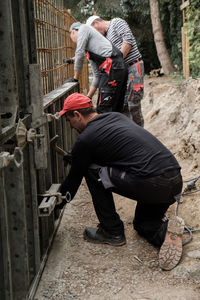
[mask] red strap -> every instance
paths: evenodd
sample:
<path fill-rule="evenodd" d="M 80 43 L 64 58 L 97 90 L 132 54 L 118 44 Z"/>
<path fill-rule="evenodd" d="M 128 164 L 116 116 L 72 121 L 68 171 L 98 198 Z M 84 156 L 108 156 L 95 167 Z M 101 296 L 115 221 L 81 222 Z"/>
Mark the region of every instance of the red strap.
<path fill-rule="evenodd" d="M 141 71 L 139 62 L 137 62 L 136 64 L 135 62 L 139 76 L 141 77 Z"/>
<path fill-rule="evenodd" d="M 99 96 L 99 101 L 98 105 L 101 105 L 101 92 Z"/>
<path fill-rule="evenodd" d="M 85 56 L 89 59 L 90 59 L 90 55 L 88 51 L 85 53 Z"/>
<path fill-rule="evenodd" d="M 114 80 L 107 83 L 111 85 L 113 86 L 117 86 L 116 80 Z"/>
<path fill-rule="evenodd" d="M 101 68 L 109 75 L 111 67 L 112 67 L 112 59 L 111 58 L 107 58 L 99 67 L 99 70 Z"/>
<path fill-rule="evenodd" d="M 134 76 L 131 75 L 129 78 L 130 81 L 133 81 L 134 77 Z"/>
<path fill-rule="evenodd" d="M 137 92 L 141 89 L 143 90 L 144 88 L 144 84 L 134 84 L 133 86 L 133 90 Z"/>

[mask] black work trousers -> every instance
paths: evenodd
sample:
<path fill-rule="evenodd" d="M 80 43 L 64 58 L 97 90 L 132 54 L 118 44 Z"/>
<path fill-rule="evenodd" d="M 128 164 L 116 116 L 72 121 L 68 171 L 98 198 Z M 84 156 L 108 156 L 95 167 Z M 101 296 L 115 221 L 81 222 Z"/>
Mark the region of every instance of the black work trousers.
<path fill-rule="evenodd" d="M 134 229 L 151 243 L 156 246 L 161 246 L 165 238 L 167 223 L 162 220 L 169 206 L 175 202 L 182 189 L 182 178 L 179 170 L 173 170 L 163 175 L 144 179 L 138 177 L 131 174 L 128 174 L 119 170 L 110 168 L 108 172 L 113 186 L 109 188 L 105 188 L 99 176 L 99 168 L 94 169 L 89 169 L 87 175 L 85 176 L 87 184 L 91 194 L 96 214 L 102 227 L 108 232 L 114 234 L 120 234 L 124 233 L 124 226 L 116 210 L 112 192 L 113 192 L 137 201 L 137 204 L 133 221 Z M 110 169 L 112 169 L 112 173 L 111 175 Z"/>

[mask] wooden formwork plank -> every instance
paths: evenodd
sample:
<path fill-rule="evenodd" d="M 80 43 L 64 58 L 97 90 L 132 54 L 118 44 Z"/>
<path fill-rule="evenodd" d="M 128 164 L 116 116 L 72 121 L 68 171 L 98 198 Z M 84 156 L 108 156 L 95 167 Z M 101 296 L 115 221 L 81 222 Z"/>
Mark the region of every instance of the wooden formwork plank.
<path fill-rule="evenodd" d="M 26 299 L 26 295 L 28 291 L 29 287 L 29 267 L 28 254 L 27 235 L 26 212 L 25 200 L 24 181 L 23 166 L 16 167 L 15 163 L 11 161 L 9 165 L 5 170 L 5 187 L 7 203 L 9 236 L 9 239 L 11 258 L 12 286 L 13 284 L 13 296 L 14 300 L 22 300 Z"/>
<path fill-rule="evenodd" d="M 48 223 L 48 219 L 46 218 L 39 218 L 40 237 L 40 241 L 41 259 L 49 245 L 49 234 Z M 47 189 L 46 185 L 46 181 L 45 170 L 39 170 L 37 171 L 38 185 L 38 193 L 40 194 L 44 193 Z M 40 203 L 41 202 L 37 203 L 40 204 Z"/>
<path fill-rule="evenodd" d="M 62 181 L 64 177 L 64 166 L 63 155 L 61 155 L 57 153 L 57 162 L 58 168 L 57 181 L 55 182 L 62 182 Z M 63 149 L 63 135 L 62 126 L 61 122 L 58 122 L 58 120 L 55 124 L 55 129 L 56 135 L 60 136 L 59 137 L 57 143 L 58 146 L 62 149 Z M 63 107 L 64 99 L 60 98 L 55 104 L 55 112 L 58 111 L 60 111 Z"/>
<path fill-rule="evenodd" d="M 11 1 L 9 0 L 7 1 L 0 1 L 0 28 L 1 36 L 0 59 L 1 70 L 0 75 L 0 108 L 1 106 L 0 116 L 4 113 L 4 117 L 1 121 L 1 126 L 5 128 L 9 128 L 15 124 L 16 117 L 17 111 L 18 99 L 16 79 L 15 56 L 14 36 L 13 31 L 12 14 L 12 10 Z"/>
<path fill-rule="evenodd" d="M 13 30 L 15 49 L 16 54 L 15 56 L 16 70 L 16 74 L 18 91 L 19 105 L 21 110 L 24 111 L 29 107 L 30 103 L 29 85 L 28 66 L 30 62 L 29 55 L 30 51 L 29 46 L 29 39 L 26 37 L 34 34 L 29 32 L 29 23 L 27 23 L 27 10 L 26 3 L 22 1 L 12 1 L 12 12 L 13 26 Z"/>
<path fill-rule="evenodd" d="M 43 217 L 39 218 L 40 230 L 40 242 L 41 256 L 41 260 L 44 255 L 50 244 L 50 241 L 53 235 L 55 223 L 54 225 L 54 213 L 53 213 L 48 217 Z M 46 174 L 45 170 L 39 170 L 38 173 L 38 193 L 41 194 L 46 192 L 49 188 L 49 186 L 47 186 L 46 175 Z"/>
<path fill-rule="evenodd" d="M 51 158 L 51 154 L 50 137 L 50 132 L 49 127 L 50 129 L 49 125 L 51 124 L 47 124 L 44 126 L 46 126 L 47 142 L 48 151 L 47 152 L 47 163 L 46 176 L 45 174 L 46 178 L 46 185 L 47 187 L 51 186 L 52 182 L 52 173 L 53 169 L 52 171 Z"/>
<path fill-rule="evenodd" d="M 37 192 L 37 188 L 36 175 L 34 167 L 34 156 L 33 149 L 32 145 L 27 145 L 23 151 L 24 155 L 24 182 L 25 196 L 26 212 L 27 234 L 28 251 L 29 269 L 29 280 L 30 280 L 29 284 L 31 283 L 39 269 L 40 263 L 40 251 L 39 230 L 38 215 Z"/>
<path fill-rule="evenodd" d="M 42 94 L 41 90 L 41 85 L 40 68 L 39 64 L 31 64 L 29 65 L 30 87 L 31 103 L 32 111 L 32 122 L 31 126 L 36 127 L 41 124 L 40 123 L 40 118 L 44 115 L 43 106 Z M 47 140 L 46 127 L 44 126 L 40 126 L 39 130 L 38 128 L 38 133 L 43 134 L 44 134 L 44 137 L 39 140 L 37 139 L 34 140 L 34 144 L 35 164 L 37 169 L 46 169 L 47 167 L 47 151 L 48 153 L 47 144 Z"/>
<path fill-rule="evenodd" d="M 4 169 L 0 169 L 0 196 L 1 194 L 0 203 L 0 254 L 1 252 L 0 259 L 0 299 L 9 300 L 13 300 L 12 281 L 11 263 L 10 248 L 9 240 L 8 225 L 7 204 L 5 192 L 5 184 Z"/>

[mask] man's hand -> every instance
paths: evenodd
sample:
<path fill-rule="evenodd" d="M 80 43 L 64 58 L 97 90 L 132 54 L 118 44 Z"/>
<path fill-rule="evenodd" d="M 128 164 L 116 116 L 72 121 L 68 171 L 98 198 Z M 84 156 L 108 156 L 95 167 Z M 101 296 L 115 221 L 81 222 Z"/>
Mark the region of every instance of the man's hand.
<path fill-rule="evenodd" d="M 63 156 L 64 165 L 66 168 L 67 165 L 72 163 L 72 155 L 69 151 L 69 153 Z"/>
<path fill-rule="evenodd" d="M 63 63 L 73 64 L 74 62 L 73 58 L 65 58 L 64 60 L 63 58 Z"/>
<path fill-rule="evenodd" d="M 78 82 L 78 79 L 76 79 L 73 77 L 68 79 L 63 83 L 75 82 Z"/>
<path fill-rule="evenodd" d="M 65 206 L 67 202 L 66 199 L 62 199 L 64 200 L 59 204 L 58 203 L 55 207 L 55 210 L 60 209 L 61 209 Z"/>

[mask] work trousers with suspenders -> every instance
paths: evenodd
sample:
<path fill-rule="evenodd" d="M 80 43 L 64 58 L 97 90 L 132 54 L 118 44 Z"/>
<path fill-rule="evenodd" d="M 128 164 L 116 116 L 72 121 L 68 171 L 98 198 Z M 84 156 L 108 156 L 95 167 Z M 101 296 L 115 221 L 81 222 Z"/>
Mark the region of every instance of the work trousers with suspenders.
<path fill-rule="evenodd" d="M 128 75 L 127 86 L 125 94 L 124 109 L 123 113 L 137 124 L 140 126 L 144 127 L 144 121 L 142 113 L 141 105 L 141 101 L 143 97 L 144 93 L 144 68 L 143 59 L 139 58 L 128 65 Z"/>
<path fill-rule="evenodd" d="M 88 52 L 89 59 L 94 61 L 97 65 L 99 69 L 100 74 L 99 87 L 98 85 L 99 90 L 97 104 L 97 112 L 102 113 L 114 111 L 117 112 L 122 112 L 124 105 L 124 100 L 126 88 L 128 72 L 121 53 L 117 48 L 113 46 L 113 49 L 111 57 L 107 58 L 98 55 L 91 52 Z"/>
<path fill-rule="evenodd" d="M 166 172 L 162 175 L 148 178 L 141 178 L 115 168 L 107 167 L 103 167 L 96 165 L 91 165 L 85 177 L 89 189 L 91 194 L 96 214 L 102 227 L 108 232 L 115 234 L 119 234 L 124 233 L 124 226 L 115 208 L 112 192 L 137 201 L 137 203 L 133 223 L 134 229 L 151 243 L 156 246 L 161 246 L 165 237 L 167 226 L 167 222 L 162 221 L 169 206 L 180 199 L 180 195 L 182 188 L 182 177 L 178 169 L 174 169 Z"/>

